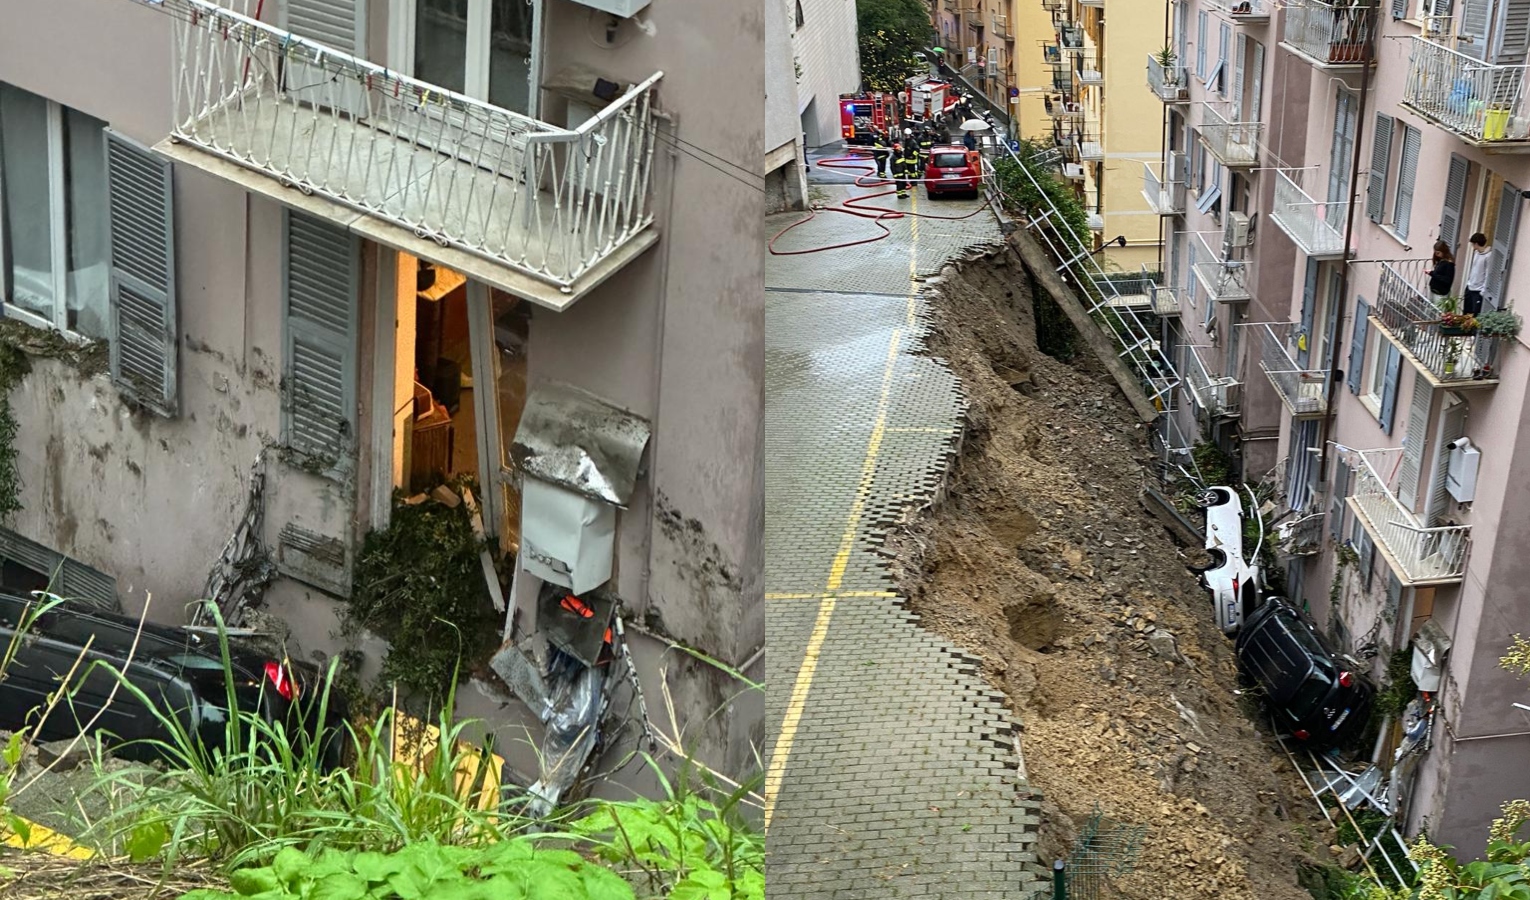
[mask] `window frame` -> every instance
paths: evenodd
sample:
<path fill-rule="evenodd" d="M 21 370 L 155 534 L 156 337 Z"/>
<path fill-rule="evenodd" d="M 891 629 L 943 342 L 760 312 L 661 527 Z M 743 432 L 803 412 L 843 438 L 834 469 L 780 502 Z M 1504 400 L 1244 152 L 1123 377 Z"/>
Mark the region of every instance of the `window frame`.
<path fill-rule="evenodd" d="M 489 104 L 490 44 L 492 36 L 492 0 L 466 0 L 468 37 L 465 49 L 464 95 Z M 415 25 L 418 13 L 418 0 L 388 0 L 388 42 L 391 67 L 413 78 L 417 37 Z M 528 110 L 521 114 L 533 118 L 539 118 L 547 9 L 544 0 L 524 0 L 533 8 L 531 54 L 528 63 L 531 82 L 528 86 Z M 478 33 L 478 40 L 472 39 L 475 29 Z"/>
<path fill-rule="evenodd" d="M 18 305 L 5 289 L 10 265 L 4 215 L 0 215 L 0 317 L 17 320 L 31 327 L 58 332 L 72 342 L 81 344 L 108 339 L 108 334 L 95 337 L 69 328 L 68 288 L 70 252 L 65 131 L 68 106 L 5 81 L 4 85 L 36 96 L 46 104 L 46 123 L 49 218 L 49 251 L 51 267 L 52 318 L 46 317 Z M 0 210 L 3 206 L 6 189 L 4 168 L 0 165 Z M 103 314 L 109 319 L 111 302 L 109 294 L 103 300 Z M 109 228 L 105 207 L 99 211 L 101 228 Z M 91 120 L 100 121 L 103 145 L 109 124 L 90 115 Z M 106 162 L 104 151 L 100 161 L 104 178 Z M 110 267 L 110 259 L 104 259 L 103 263 Z"/>
<path fill-rule="evenodd" d="M 1373 415 L 1379 419 L 1385 390 L 1384 346 L 1380 346 L 1385 339 L 1377 328 L 1369 328 L 1367 336 L 1364 369 L 1359 397 Z"/>

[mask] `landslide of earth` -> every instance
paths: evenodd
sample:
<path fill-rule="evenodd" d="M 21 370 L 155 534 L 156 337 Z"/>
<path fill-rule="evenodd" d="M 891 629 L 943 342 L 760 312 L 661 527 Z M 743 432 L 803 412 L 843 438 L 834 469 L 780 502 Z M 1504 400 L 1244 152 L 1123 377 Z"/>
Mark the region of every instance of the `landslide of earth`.
<path fill-rule="evenodd" d="M 1139 502 L 1139 492 L 1153 475 L 1147 428 L 1134 416 L 1113 380 L 1079 340 L 1074 357 L 1066 362 L 1038 351 L 1035 286 L 1012 247 L 950 264 L 931 284 L 929 353 L 947 361 L 962 381 L 969 406 L 965 436 L 945 498 L 895 541 L 897 575 L 924 625 L 983 658 L 989 680 L 1007 695 L 1022 726 L 1021 747 L 1031 786 L 1044 793 L 1040 862 L 1066 857 L 1096 807 L 1113 820 L 1147 826 L 1134 872 L 1111 879 L 1118 896 L 1143 899 L 1311 900 L 1296 883 L 1300 864 L 1327 862 L 1330 831 L 1278 746 L 1250 722 L 1257 710 L 1239 694 L 1232 643 L 1214 625 L 1209 599 L 1187 567 L 1185 553 Z M 1061 319 L 1054 306 L 1042 323 Z"/>

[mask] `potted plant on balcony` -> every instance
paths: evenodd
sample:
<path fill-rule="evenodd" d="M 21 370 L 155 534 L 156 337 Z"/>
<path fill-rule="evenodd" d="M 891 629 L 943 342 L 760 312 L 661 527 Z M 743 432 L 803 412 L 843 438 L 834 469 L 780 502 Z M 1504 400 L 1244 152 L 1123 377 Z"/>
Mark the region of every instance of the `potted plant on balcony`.
<path fill-rule="evenodd" d="M 1454 374 L 1460 354 L 1459 341 L 1455 338 L 1450 338 L 1445 343 L 1443 349 L 1443 374 L 1448 377 Z"/>
<path fill-rule="evenodd" d="M 1155 58 L 1162 70 L 1162 77 L 1164 86 L 1176 86 L 1178 81 L 1178 75 L 1176 67 L 1177 61 L 1177 54 L 1171 46 L 1165 45 L 1155 54 Z"/>
<path fill-rule="evenodd" d="M 1469 335 L 1476 332 L 1478 325 L 1476 317 L 1470 314 L 1446 312 L 1441 314 L 1440 327 L 1442 335 L 1455 336 Z"/>
<path fill-rule="evenodd" d="M 1517 337 L 1520 332 L 1522 325 L 1521 317 L 1509 310 L 1492 310 L 1477 316 L 1475 321 L 1477 333 L 1483 336 L 1512 338 Z"/>

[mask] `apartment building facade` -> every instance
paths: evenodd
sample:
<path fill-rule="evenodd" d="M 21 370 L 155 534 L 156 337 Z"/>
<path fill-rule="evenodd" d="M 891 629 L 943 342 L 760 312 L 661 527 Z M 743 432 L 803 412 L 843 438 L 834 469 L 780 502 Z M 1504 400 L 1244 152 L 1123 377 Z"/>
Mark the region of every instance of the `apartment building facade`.
<path fill-rule="evenodd" d="M 96 375 L 42 359 L 11 393 L 24 494 L 7 539 L 41 547 L 89 573 L 128 610 L 175 622 L 198 597 L 251 496 L 251 460 L 264 459 L 263 542 L 280 573 L 265 595 L 265 609 L 288 622 L 303 654 L 337 652 L 337 624 L 362 536 L 389 523 L 395 497 L 459 475 L 477 479 L 483 528 L 513 560 L 516 637 L 537 629 L 539 585 L 596 583 L 660 638 L 631 635 L 645 677 L 662 678 L 651 662 L 674 640 L 760 674 L 762 337 L 759 249 L 761 122 L 737 104 L 760 82 L 761 16 L 706 3 L 275 0 L 60 0 L 46 4 L 0 1 L 0 195 L 6 317 L 72 341 L 105 341 L 111 372 Z M 761 736 L 762 704 L 733 702 L 737 686 L 714 670 L 688 668 L 668 685 L 690 721 L 684 740 L 725 771 L 748 769 Z M 541 727 L 524 707 L 479 701 L 475 708 L 507 735 Z"/>
<path fill-rule="evenodd" d="M 770 2 L 765 5 L 765 73 L 764 170 L 766 181 L 765 213 L 802 208 L 806 206 L 807 186 L 804 135 L 799 116 L 801 67 L 793 43 L 793 19 L 797 3 Z"/>
<path fill-rule="evenodd" d="M 1522 336 L 1454 324 L 1441 297 L 1461 297 L 1474 271 L 1484 280 L 1482 312 L 1514 309 L 1530 282 L 1518 227 L 1530 146 L 1523 73 L 1530 42 L 1530 5 L 1519 0 L 1455 3 L 1388 1 L 1369 6 L 1306 0 L 1274 5 L 1192 2 L 1175 5 L 1172 33 L 1181 74 L 1149 67 L 1149 81 L 1170 106 L 1170 143 L 1153 194 L 1175 229 L 1167 256 L 1178 307 L 1185 394 L 1176 421 L 1191 435 L 1208 435 L 1239 456 L 1246 481 L 1268 476 L 1277 487 L 1285 588 L 1339 649 L 1363 661 L 1378 679 L 1393 652 L 1406 653 L 1421 691 L 1401 722 L 1385 722 L 1377 750 L 1403 827 L 1477 854 L 1500 802 L 1530 794 L 1530 716 L 1511 704 L 1524 699 L 1525 686 L 1497 666 L 1510 635 L 1530 625 L 1530 600 L 1524 593 L 1524 420 L 1529 363 Z M 1450 290 L 1437 295 L 1427 274 L 1435 241 L 1443 241 L 1459 260 Z M 1176 140 L 1176 104 L 1194 111 L 1189 114 L 1184 143 Z M 1483 233 L 1487 249 L 1474 257 L 1468 238 Z M 1218 405 L 1236 384 L 1237 404 Z M 1221 77 L 1231 78 L 1228 95 L 1215 91 Z"/>
<path fill-rule="evenodd" d="M 861 85 L 856 8 L 854 3 L 843 0 L 788 0 L 791 41 L 798 81 L 798 112 L 806 146 L 811 148 L 833 143 L 841 138 L 839 99 L 840 94 L 858 91 Z"/>

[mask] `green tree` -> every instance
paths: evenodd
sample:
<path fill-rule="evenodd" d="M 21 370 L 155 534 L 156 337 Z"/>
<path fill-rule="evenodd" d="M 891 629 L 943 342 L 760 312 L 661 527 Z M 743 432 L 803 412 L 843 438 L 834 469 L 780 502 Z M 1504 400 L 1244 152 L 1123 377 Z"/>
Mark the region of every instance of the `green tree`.
<path fill-rule="evenodd" d="M 895 91 L 903 87 L 906 79 L 924 70 L 926 64 L 913 54 L 927 46 L 933 31 L 928 8 L 922 0 L 857 0 L 858 39 L 863 86 L 868 90 Z"/>

